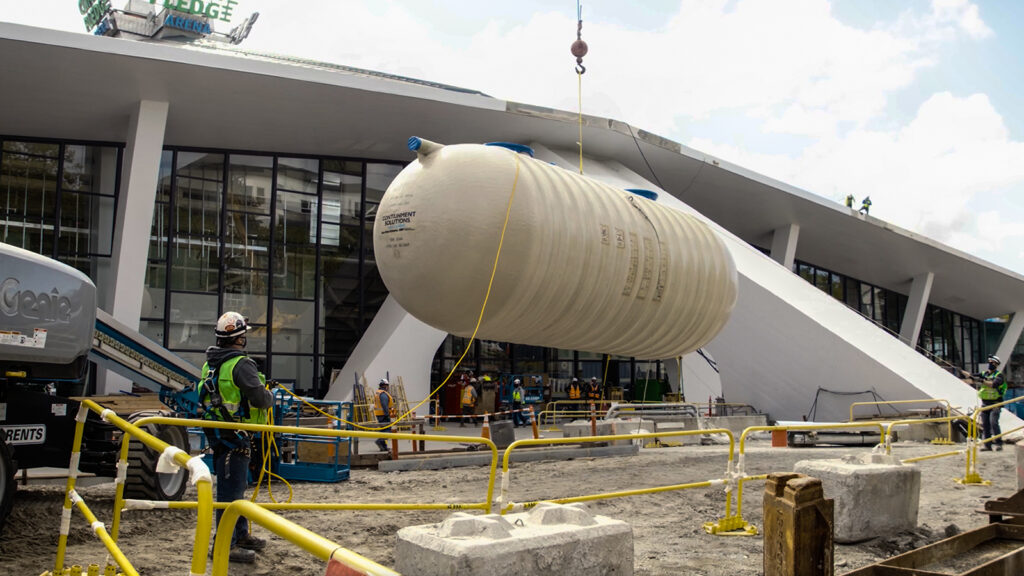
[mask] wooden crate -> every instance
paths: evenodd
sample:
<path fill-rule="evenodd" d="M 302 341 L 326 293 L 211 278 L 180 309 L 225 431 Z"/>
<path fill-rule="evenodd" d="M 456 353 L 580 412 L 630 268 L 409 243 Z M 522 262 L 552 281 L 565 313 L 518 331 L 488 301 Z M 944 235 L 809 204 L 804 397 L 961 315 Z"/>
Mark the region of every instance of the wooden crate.
<path fill-rule="evenodd" d="M 348 455 L 349 443 L 342 443 L 337 445 L 314 442 L 308 442 L 298 441 L 297 448 L 298 459 L 303 462 L 320 463 L 333 463 L 336 449 L 336 446 L 339 449 L 338 458 L 340 464 L 344 464 Z"/>

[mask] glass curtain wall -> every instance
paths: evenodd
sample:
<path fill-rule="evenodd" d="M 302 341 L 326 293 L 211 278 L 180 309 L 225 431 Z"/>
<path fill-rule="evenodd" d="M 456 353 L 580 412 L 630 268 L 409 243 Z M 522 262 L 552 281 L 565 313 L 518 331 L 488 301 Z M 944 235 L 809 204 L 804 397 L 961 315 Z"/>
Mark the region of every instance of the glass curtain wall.
<path fill-rule="evenodd" d="M 795 262 L 796 273 L 809 282 L 898 337 L 908 298 L 901 294 L 844 276 L 804 262 Z M 982 360 L 984 345 L 979 334 L 981 323 L 977 320 L 928 304 L 923 320 L 917 345 L 918 350 L 943 365 L 950 365 L 974 372 Z"/>
<path fill-rule="evenodd" d="M 97 284 L 101 284 L 100 274 L 108 265 L 112 248 L 120 163 L 123 148 L 119 145 L 52 141 L 39 141 L 0 137 L 0 241 L 59 260 L 84 272 Z"/>
<path fill-rule="evenodd" d="M 377 203 L 402 165 L 322 158 L 168 149 L 163 152 L 150 243 L 145 292 L 141 313 L 143 333 L 200 366 L 205 359 L 205 349 L 214 342 L 213 327 L 220 314 L 231 309 L 247 316 L 255 329 L 249 335 L 247 348 L 268 377 L 288 384 L 302 393 L 321 397 L 327 390 L 332 370 L 341 369 L 387 295 L 373 260 L 372 229 Z"/>

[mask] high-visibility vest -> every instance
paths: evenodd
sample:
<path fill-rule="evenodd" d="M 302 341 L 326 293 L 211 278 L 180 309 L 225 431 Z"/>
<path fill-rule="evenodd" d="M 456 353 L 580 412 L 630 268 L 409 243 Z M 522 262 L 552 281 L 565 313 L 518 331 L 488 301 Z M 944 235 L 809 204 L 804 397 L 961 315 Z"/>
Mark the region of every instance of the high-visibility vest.
<path fill-rule="evenodd" d="M 463 387 L 461 399 L 461 404 L 464 406 L 474 406 L 476 402 L 476 393 L 475 389 L 472 384 L 468 384 Z"/>
<path fill-rule="evenodd" d="M 241 391 L 233 382 L 233 370 L 237 363 L 248 356 L 241 355 L 232 358 L 221 364 L 216 374 L 217 390 L 220 394 L 222 403 L 236 422 L 256 424 L 266 424 L 266 415 L 264 410 L 251 410 L 248 401 L 243 398 Z M 204 406 L 209 403 L 209 396 L 200 386 L 199 391 L 199 400 Z M 225 420 L 222 414 L 214 410 L 206 412 L 210 418 L 221 421 Z M 208 363 L 204 363 L 201 374 L 209 374 L 210 370 Z M 265 383 L 265 378 L 262 373 L 258 373 L 261 382 Z"/>
<path fill-rule="evenodd" d="M 521 403 L 522 401 L 522 396 L 518 388 L 513 390 L 512 398 L 513 402 L 517 403 Z"/>
<path fill-rule="evenodd" d="M 581 399 L 581 390 L 578 383 L 571 383 L 568 389 L 569 399 Z"/>
<path fill-rule="evenodd" d="M 984 382 L 979 389 L 978 396 L 981 400 L 991 401 L 994 400 L 1002 400 L 1006 387 L 1005 383 L 999 387 L 992 386 L 993 381 L 999 377 L 1002 372 L 998 371 L 992 372 L 985 371 L 982 375 Z"/>
<path fill-rule="evenodd" d="M 390 416 L 394 414 L 395 410 L 393 398 L 386 390 L 378 389 L 376 392 L 374 414 L 379 417 L 387 415 Z M 382 395 L 387 395 L 388 401 L 389 413 L 385 414 L 383 406 Z"/>
<path fill-rule="evenodd" d="M 600 399 L 601 395 L 600 385 L 598 384 L 592 383 L 588 385 L 587 393 L 588 399 Z"/>

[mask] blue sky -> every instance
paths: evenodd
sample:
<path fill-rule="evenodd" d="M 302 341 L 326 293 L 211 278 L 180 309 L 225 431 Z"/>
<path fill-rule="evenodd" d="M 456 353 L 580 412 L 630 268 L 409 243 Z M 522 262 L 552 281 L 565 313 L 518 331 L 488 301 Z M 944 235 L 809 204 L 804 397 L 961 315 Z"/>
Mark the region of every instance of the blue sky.
<path fill-rule="evenodd" d="M 1024 275 L 1024 66 L 1024 2 L 1013 0 L 688 0 L 597 0 L 584 3 L 584 38 L 590 46 L 582 88 L 583 112 L 618 119 L 841 203 L 847 194 L 872 197 L 871 214 Z M 236 21 L 256 10 L 262 14 L 243 48 L 295 55 L 437 81 L 480 90 L 498 98 L 575 111 L 578 90 L 569 46 L 575 38 L 576 1 L 382 0 L 237 0 Z M 6 4 L 1 20 L 85 33 L 75 0 L 37 0 Z"/>

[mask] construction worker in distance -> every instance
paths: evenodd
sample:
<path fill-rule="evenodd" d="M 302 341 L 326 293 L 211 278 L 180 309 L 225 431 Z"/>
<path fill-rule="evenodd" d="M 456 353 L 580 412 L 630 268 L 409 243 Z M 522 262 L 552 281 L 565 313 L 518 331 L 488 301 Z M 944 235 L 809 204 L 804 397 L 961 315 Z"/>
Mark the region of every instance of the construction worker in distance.
<path fill-rule="evenodd" d="M 568 395 L 570 400 L 580 400 L 582 396 L 581 395 L 581 388 L 577 378 L 573 377 L 569 385 L 568 390 Z"/>
<path fill-rule="evenodd" d="M 525 391 L 520 380 L 518 378 L 514 380 L 514 385 L 512 393 L 512 408 L 513 412 L 512 417 L 514 427 L 525 426 L 527 423 L 526 418 L 522 411 L 524 403 Z"/>
<path fill-rule="evenodd" d="M 374 411 L 378 424 L 382 424 L 386 425 L 381 432 L 390 432 L 391 428 L 390 424 L 396 414 L 395 405 L 393 398 L 389 392 L 389 382 L 386 378 L 382 378 L 379 382 L 374 405 Z M 381 452 L 388 452 L 388 447 L 387 442 L 382 438 L 377 438 L 375 442 Z"/>
<path fill-rule="evenodd" d="M 859 213 L 866 215 L 869 213 L 869 210 L 872 203 L 869 196 L 864 198 L 861 208 L 859 209 Z"/>
<path fill-rule="evenodd" d="M 988 359 L 988 369 L 980 374 L 969 375 L 982 381 L 978 385 L 978 396 L 981 401 L 982 407 L 989 406 L 1002 402 L 1007 386 L 1004 376 L 999 369 L 1001 362 L 998 356 L 990 355 Z M 1002 408 L 995 408 L 981 412 L 982 430 L 982 440 L 1002 435 L 999 420 L 999 414 Z M 996 451 L 1000 451 L 1004 448 L 1002 438 L 997 438 L 994 442 Z M 987 451 L 992 451 L 992 442 L 985 442 L 980 450 Z"/>
<path fill-rule="evenodd" d="M 477 382 L 476 378 L 470 378 L 469 382 L 464 385 L 461 395 L 461 410 L 463 417 L 460 423 L 460 427 L 465 427 L 467 417 L 474 414 L 478 396 L 475 386 Z M 471 418 L 472 423 L 475 424 L 476 422 L 475 418 Z"/>
<path fill-rule="evenodd" d="M 199 387 L 199 401 L 203 408 L 203 419 L 260 424 L 265 423 L 265 410 L 273 405 L 273 396 L 266 386 L 264 375 L 259 372 L 256 363 L 243 352 L 247 342 L 246 333 L 251 329 L 245 317 L 236 312 L 226 312 L 218 319 L 215 330 L 216 344 L 206 350 L 207 360 L 202 369 L 203 378 Z M 207 428 L 205 432 L 212 450 L 218 502 L 232 502 L 243 498 L 248 481 L 249 465 L 252 447 L 249 434 L 243 431 Z M 250 534 L 248 520 L 239 517 L 232 534 L 229 558 L 232 562 L 255 563 L 256 552 L 265 548 L 267 542 Z M 218 525 L 224 509 L 217 509 L 216 516 Z"/>
<path fill-rule="evenodd" d="M 855 200 L 853 195 L 852 194 L 848 194 L 845 200 L 845 206 L 848 208 L 852 209 Z"/>
<path fill-rule="evenodd" d="M 600 401 L 602 396 L 600 383 L 596 377 L 592 377 L 589 382 L 585 390 L 587 400 L 594 402 Z"/>

